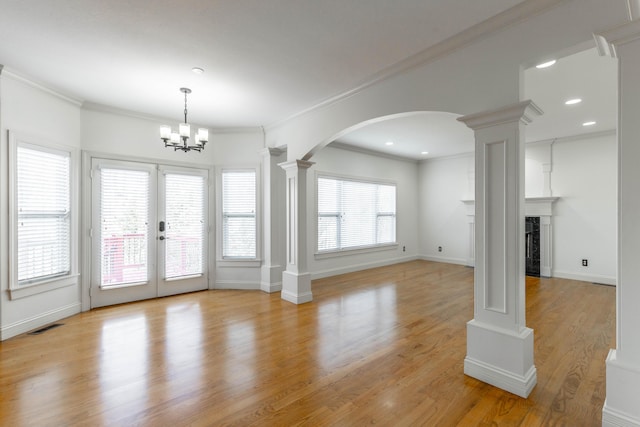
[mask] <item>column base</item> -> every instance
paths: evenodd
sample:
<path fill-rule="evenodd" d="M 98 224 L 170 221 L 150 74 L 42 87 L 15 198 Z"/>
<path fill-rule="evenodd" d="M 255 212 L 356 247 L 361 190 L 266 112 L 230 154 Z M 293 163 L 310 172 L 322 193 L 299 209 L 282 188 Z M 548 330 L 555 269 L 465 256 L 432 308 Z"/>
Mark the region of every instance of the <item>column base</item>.
<path fill-rule="evenodd" d="M 611 349 L 606 361 L 606 398 L 603 409 L 602 418 L 602 426 L 608 426 L 625 427 L 640 426 L 640 366 L 632 366 L 621 362 L 617 360 L 616 349 Z"/>
<path fill-rule="evenodd" d="M 300 304 L 312 301 L 311 282 L 311 277 L 310 273 L 306 273 L 298 274 L 286 271 L 282 272 L 282 280 L 283 278 L 282 287 L 281 298 L 295 304 Z"/>
<path fill-rule="evenodd" d="M 519 334 L 506 330 L 502 330 L 475 320 L 467 322 L 467 355 L 464 362 L 464 373 L 470 376 L 524 398 L 528 396 L 537 382 L 537 373 L 533 360 L 533 329 L 526 328 Z"/>
<path fill-rule="evenodd" d="M 283 267 L 279 265 L 265 265 L 261 267 L 261 279 L 260 288 L 263 292 L 272 293 L 277 292 L 282 290 L 282 279 Z"/>

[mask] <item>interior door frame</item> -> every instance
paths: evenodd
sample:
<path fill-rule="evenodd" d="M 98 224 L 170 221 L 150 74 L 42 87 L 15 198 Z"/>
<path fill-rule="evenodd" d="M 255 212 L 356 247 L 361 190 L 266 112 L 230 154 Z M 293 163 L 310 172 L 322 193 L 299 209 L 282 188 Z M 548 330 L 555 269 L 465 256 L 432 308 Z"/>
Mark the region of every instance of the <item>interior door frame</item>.
<path fill-rule="evenodd" d="M 163 159 L 123 155 L 87 150 L 83 150 L 81 155 L 82 161 L 80 198 L 81 202 L 81 211 L 80 215 L 81 225 L 80 249 L 81 257 L 80 263 L 81 285 L 80 296 L 82 311 L 89 311 L 91 307 L 90 293 L 92 273 L 91 247 L 92 243 L 91 231 L 92 225 L 92 186 L 91 171 L 94 158 L 117 161 L 161 164 L 166 166 L 202 169 L 208 171 L 208 192 L 207 196 L 208 202 L 208 230 L 206 242 L 208 247 L 206 256 L 207 266 L 207 289 L 213 289 L 215 282 L 215 267 L 216 243 L 215 228 L 215 201 L 214 168 L 211 163 L 182 162 Z"/>

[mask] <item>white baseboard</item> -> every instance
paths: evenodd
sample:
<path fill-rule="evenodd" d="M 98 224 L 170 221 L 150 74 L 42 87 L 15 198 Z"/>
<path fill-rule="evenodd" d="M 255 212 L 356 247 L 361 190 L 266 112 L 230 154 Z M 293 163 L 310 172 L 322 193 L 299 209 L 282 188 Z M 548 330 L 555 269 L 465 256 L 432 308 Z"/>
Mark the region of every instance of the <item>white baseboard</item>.
<path fill-rule="evenodd" d="M 81 305 L 80 301 L 75 303 L 71 304 L 48 311 L 26 319 L 4 326 L 0 330 L 0 340 L 4 340 L 41 327 L 64 318 L 77 314 L 81 312 Z"/>
<path fill-rule="evenodd" d="M 242 281 L 228 280 L 220 280 L 215 282 L 214 289 L 239 290 L 261 290 L 261 284 L 257 282 Z"/>
<path fill-rule="evenodd" d="M 461 258 L 455 258 L 439 256 L 427 255 L 419 255 L 419 259 L 436 262 L 445 263 L 468 266 L 468 260 Z"/>
<path fill-rule="evenodd" d="M 283 290 L 281 296 L 282 299 L 295 304 L 302 304 L 310 302 L 313 300 L 313 296 L 311 292 L 307 292 L 300 294 L 296 294 Z"/>
<path fill-rule="evenodd" d="M 464 373 L 467 375 L 519 396 L 525 398 L 528 396 L 537 382 L 537 372 L 535 366 L 530 367 L 525 376 L 516 375 L 512 373 L 470 358 L 466 357 L 464 361 Z"/>
<path fill-rule="evenodd" d="M 605 403 L 603 408 L 602 417 L 602 427 L 640 427 L 640 420 L 632 418 L 626 414 L 623 414 L 607 406 L 607 401 L 605 398 Z"/>
<path fill-rule="evenodd" d="M 272 283 L 262 282 L 261 281 L 260 288 L 263 292 L 269 293 L 273 293 L 278 292 L 282 290 L 282 282 Z"/>
<path fill-rule="evenodd" d="M 552 271 L 552 277 L 583 281 L 588 282 L 597 283 L 616 286 L 616 277 L 597 275 L 580 274 L 555 270 Z"/>
<path fill-rule="evenodd" d="M 415 260 L 420 258 L 416 256 L 406 256 L 408 257 L 403 257 L 371 262 L 352 265 L 331 269 L 313 272 L 311 274 L 311 279 L 314 280 L 333 276 L 343 274 L 350 273 L 367 269 L 386 266 Z"/>

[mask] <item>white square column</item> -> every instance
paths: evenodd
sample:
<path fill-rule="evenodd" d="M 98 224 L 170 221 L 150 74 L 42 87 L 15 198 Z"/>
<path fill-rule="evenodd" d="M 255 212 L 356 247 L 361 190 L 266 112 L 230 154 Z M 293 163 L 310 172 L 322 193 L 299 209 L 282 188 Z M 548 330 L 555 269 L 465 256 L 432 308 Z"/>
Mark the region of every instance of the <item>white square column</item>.
<path fill-rule="evenodd" d="M 283 272 L 281 298 L 296 304 L 306 303 L 312 301 L 311 282 L 311 277 L 308 271 L 307 248 L 307 171 L 314 163 L 302 160 L 296 160 L 279 164 L 286 171 L 286 271 Z"/>
<path fill-rule="evenodd" d="M 543 113 L 530 101 L 525 101 L 505 108 L 462 117 L 458 119 L 475 131 L 475 250 L 474 293 L 474 319 L 467 323 L 467 354 L 464 364 L 464 372 L 468 375 L 520 396 L 527 397 L 537 382 L 533 353 L 533 331 L 525 326 L 524 241 L 525 230 L 524 189 L 524 152 L 523 127 L 534 116 Z"/>
<path fill-rule="evenodd" d="M 284 171 L 277 165 L 285 159 L 286 150 L 275 148 L 266 148 L 261 151 L 262 156 L 263 216 L 263 263 L 261 267 L 261 282 L 260 287 L 262 291 L 271 293 L 282 290 L 282 274 L 285 267 L 285 240 L 281 237 L 284 233 L 285 225 Z"/>
<path fill-rule="evenodd" d="M 640 426 L 640 264 L 638 260 L 640 256 L 640 192 L 637 187 L 640 180 L 640 119 L 640 20 L 635 20 L 596 36 L 600 53 L 619 58 L 619 79 L 618 83 L 619 109 L 618 140 L 618 257 L 616 294 L 617 326 L 616 349 L 611 349 L 606 362 L 606 398 L 603 410 L 603 426 Z"/>

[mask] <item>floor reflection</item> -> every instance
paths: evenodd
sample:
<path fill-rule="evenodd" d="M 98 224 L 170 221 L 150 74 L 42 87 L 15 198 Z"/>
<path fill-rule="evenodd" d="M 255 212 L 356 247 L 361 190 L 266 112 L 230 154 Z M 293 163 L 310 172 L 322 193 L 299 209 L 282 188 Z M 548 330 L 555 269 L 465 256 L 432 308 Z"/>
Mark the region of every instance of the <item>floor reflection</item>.
<path fill-rule="evenodd" d="M 229 324 L 226 328 L 226 367 L 224 371 L 225 379 L 228 385 L 238 392 L 254 387 L 256 378 L 256 334 L 254 320 L 247 320 L 245 321 L 237 321 Z"/>
<path fill-rule="evenodd" d="M 106 320 L 102 326 L 100 338 L 99 379 L 104 411 L 105 423 L 111 423 L 116 420 L 110 419 L 109 409 L 119 414 L 126 413 L 134 413 L 142 410 L 147 406 L 148 394 L 148 387 L 147 380 L 149 376 L 150 364 L 148 351 L 149 339 L 149 330 L 146 316 L 142 313 L 137 313 L 126 317 L 120 317 Z"/>
<path fill-rule="evenodd" d="M 396 338 L 397 306 L 396 286 L 392 284 L 348 294 L 319 306 L 318 327 L 317 335 L 319 339 L 318 352 L 318 361 L 323 369 L 332 369 L 347 363 L 355 357 L 361 357 L 385 346 Z"/>
<path fill-rule="evenodd" d="M 167 380 L 176 382 L 181 387 L 167 387 L 169 398 L 173 397 L 175 390 L 185 391 L 182 387 L 193 389 L 198 389 L 201 385 L 202 380 L 203 352 L 203 320 L 200 305 L 195 303 L 185 303 L 168 307 L 166 311 L 165 327 L 166 331 L 165 352 L 165 363 Z"/>

